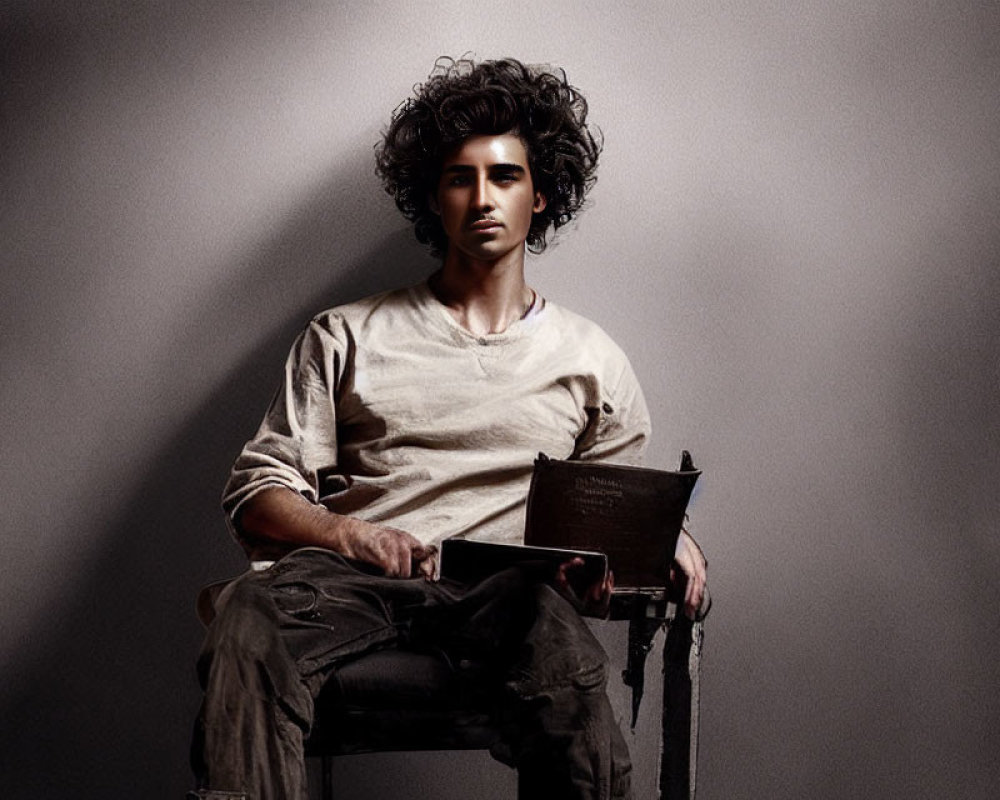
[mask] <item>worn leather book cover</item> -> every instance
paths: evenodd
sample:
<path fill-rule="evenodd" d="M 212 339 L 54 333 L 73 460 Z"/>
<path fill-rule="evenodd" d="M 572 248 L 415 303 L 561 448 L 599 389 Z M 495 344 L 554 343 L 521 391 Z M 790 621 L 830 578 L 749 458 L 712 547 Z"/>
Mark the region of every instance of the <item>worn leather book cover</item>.
<path fill-rule="evenodd" d="M 670 565 L 692 491 L 701 471 L 694 468 L 689 452 L 685 451 L 678 472 L 594 462 L 551 459 L 541 453 L 535 463 L 527 503 L 525 545 L 603 552 L 615 577 L 616 589 L 662 589 L 667 586 Z"/>

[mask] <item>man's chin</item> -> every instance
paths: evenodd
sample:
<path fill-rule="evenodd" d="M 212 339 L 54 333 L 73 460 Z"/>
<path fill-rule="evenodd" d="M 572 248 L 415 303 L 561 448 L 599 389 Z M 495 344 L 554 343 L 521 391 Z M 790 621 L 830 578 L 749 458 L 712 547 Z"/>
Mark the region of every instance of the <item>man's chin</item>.
<path fill-rule="evenodd" d="M 495 262 L 502 259 L 519 248 L 511 247 L 509 243 L 497 241 L 487 241 L 474 243 L 464 243 L 456 248 L 464 259 L 476 261 Z M 523 250 L 523 243 L 520 248 Z"/>

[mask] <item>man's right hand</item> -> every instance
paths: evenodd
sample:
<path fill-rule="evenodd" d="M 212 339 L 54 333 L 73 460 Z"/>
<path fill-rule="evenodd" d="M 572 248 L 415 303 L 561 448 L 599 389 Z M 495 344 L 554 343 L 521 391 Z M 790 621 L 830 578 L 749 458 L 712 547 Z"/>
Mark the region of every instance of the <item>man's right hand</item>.
<path fill-rule="evenodd" d="M 347 557 L 377 566 L 389 577 L 407 578 L 419 574 L 430 580 L 436 573 L 437 547 L 423 545 L 417 538 L 407 532 L 334 513 L 310 502 L 296 492 L 282 487 L 266 488 L 249 499 L 240 514 L 238 528 L 256 540 L 294 546 L 313 546 L 324 547 Z"/>
<path fill-rule="evenodd" d="M 339 551 L 342 555 L 380 567 L 388 577 L 408 578 L 418 573 L 431 580 L 435 573 L 437 557 L 437 547 L 423 545 L 416 537 L 404 531 L 354 519 L 344 526 Z"/>
<path fill-rule="evenodd" d="M 590 586 L 580 595 L 572 588 L 570 576 L 573 572 L 584 568 L 584 560 L 578 556 L 558 566 L 555 579 L 556 586 L 560 591 L 577 609 L 581 614 L 606 620 L 610 611 L 611 598 L 614 588 L 614 575 L 609 569 L 603 579 L 597 581 Z"/>

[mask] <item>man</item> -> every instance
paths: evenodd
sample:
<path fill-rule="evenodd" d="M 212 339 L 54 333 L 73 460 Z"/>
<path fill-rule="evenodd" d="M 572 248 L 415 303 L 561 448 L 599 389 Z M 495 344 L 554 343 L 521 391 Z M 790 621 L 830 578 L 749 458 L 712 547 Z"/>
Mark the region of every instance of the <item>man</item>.
<path fill-rule="evenodd" d="M 558 458 L 635 460 L 648 436 L 648 412 L 625 354 L 595 325 L 538 296 L 524 281 L 524 249 L 544 250 L 547 232 L 576 216 L 593 181 L 600 148 L 586 125 L 587 105 L 565 76 L 507 61 L 445 64 L 395 114 L 377 154 L 379 175 L 422 241 L 443 259 L 427 283 L 341 306 L 314 317 L 291 349 L 281 387 L 258 431 L 234 464 L 223 502 L 234 532 L 256 567 L 224 591 L 199 663 L 205 698 L 195 735 L 193 758 L 203 797 L 298 798 L 305 794 L 302 746 L 313 722 L 313 700 L 339 665 L 378 648 L 436 649 L 453 663 L 467 665 L 503 709 L 505 734 L 493 754 L 519 769 L 522 798 L 630 798 L 628 753 L 605 696 L 606 657 L 567 598 L 566 580 L 547 583 L 515 569 L 471 587 L 435 580 L 436 545 L 448 535 L 518 543 L 534 456 L 541 451 Z M 684 533 L 675 560 L 687 577 L 686 609 L 693 615 L 704 593 L 705 564 L 697 545 Z M 606 606 L 612 587 L 610 577 L 579 600 L 596 608 Z"/>

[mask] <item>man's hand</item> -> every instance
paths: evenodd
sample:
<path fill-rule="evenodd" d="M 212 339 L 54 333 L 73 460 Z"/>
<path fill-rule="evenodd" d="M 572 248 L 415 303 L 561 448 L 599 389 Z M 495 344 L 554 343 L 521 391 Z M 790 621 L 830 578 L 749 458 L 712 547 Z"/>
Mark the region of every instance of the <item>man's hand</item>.
<path fill-rule="evenodd" d="M 584 568 L 585 561 L 578 556 L 558 566 L 555 579 L 557 587 L 565 596 L 571 600 L 581 614 L 602 618 L 607 618 L 610 610 L 610 603 L 614 585 L 614 574 L 609 570 L 605 578 L 594 583 L 580 596 L 573 589 L 571 583 L 571 576 L 573 572 Z"/>
<path fill-rule="evenodd" d="M 424 545 L 413 535 L 397 529 L 353 519 L 343 532 L 340 551 L 343 556 L 379 566 L 388 577 L 408 578 L 415 574 L 421 574 L 427 579 L 434 579 L 438 551 L 436 547 Z"/>
<path fill-rule="evenodd" d="M 675 550 L 674 561 L 670 571 L 670 579 L 673 584 L 677 579 L 676 567 L 679 567 L 686 579 L 684 606 L 685 613 L 690 619 L 695 619 L 706 595 L 707 588 L 707 563 L 699 546 L 687 532 L 682 530 L 678 538 Z"/>
<path fill-rule="evenodd" d="M 297 547 L 312 546 L 327 548 L 344 556 L 380 567 L 387 576 L 406 578 L 418 573 L 431 580 L 436 572 L 437 548 L 422 545 L 417 538 L 406 532 L 334 513 L 307 500 L 296 492 L 282 487 L 266 488 L 248 500 L 239 518 L 239 525 L 243 534 L 248 534 L 258 542 Z"/>

